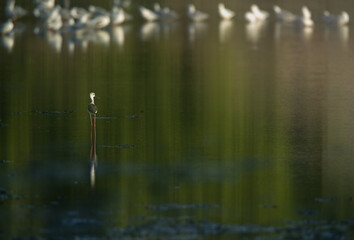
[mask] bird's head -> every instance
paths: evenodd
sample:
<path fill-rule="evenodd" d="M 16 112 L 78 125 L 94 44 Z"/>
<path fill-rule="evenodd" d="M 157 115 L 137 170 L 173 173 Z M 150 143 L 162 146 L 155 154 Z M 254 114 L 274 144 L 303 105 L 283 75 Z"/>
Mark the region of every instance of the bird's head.
<path fill-rule="evenodd" d="M 90 98 L 93 99 L 95 97 L 95 93 L 93 92 L 90 93 Z"/>
<path fill-rule="evenodd" d="M 251 6 L 251 10 L 254 12 L 258 12 L 259 11 L 259 7 L 255 4 L 252 4 Z"/>
<path fill-rule="evenodd" d="M 348 20 L 349 20 L 349 14 L 347 12 L 343 11 L 341 13 L 342 18 L 344 18 Z"/>
<path fill-rule="evenodd" d="M 189 4 L 188 7 L 188 12 L 190 13 L 194 13 L 196 10 L 195 6 L 193 4 Z"/>
<path fill-rule="evenodd" d="M 280 13 L 281 12 L 281 8 L 277 5 L 275 5 L 274 4 L 273 9 L 275 13 Z"/>

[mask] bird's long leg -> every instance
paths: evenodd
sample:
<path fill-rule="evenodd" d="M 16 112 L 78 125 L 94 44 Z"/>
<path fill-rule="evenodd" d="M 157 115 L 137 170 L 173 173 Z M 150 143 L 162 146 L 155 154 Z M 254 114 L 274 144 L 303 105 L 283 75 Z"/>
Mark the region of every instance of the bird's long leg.
<path fill-rule="evenodd" d="M 91 140 L 90 155 L 90 160 L 92 160 L 92 156 L 93 144 L 92 139 L 93 141 L 92 136 L 93 129 L 92 120 L 92 115 L 90 114 L 89 113 L 90 117 L 91 129 L 90 134 Z"/>

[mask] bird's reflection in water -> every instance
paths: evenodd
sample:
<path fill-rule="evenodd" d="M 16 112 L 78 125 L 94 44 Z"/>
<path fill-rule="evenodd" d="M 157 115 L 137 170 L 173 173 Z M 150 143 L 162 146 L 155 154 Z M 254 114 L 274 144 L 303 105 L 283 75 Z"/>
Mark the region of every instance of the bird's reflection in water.
<path fill-rule="evenodd" d="M 90 160 L 90 179 L 91 187 L 94 188 L 95 186 L 96 175 L 97 161 L 97 157 L 96 150 Z M 92 149 L 92 146 L 91 147 Z"/>
<path fill-rule="evenodd" d="M 160 34 L 160 25 L 156 22 L 148 22 L 144 24 L 143 24 L 140 30 L 141 39 L 144 41 L 150 40 L 153 39 L 158 39 Z"/>
<path fill-rule="evenodd" d="M 89 34 L 88 38 L 93 42 L 101 45 L 106 46 L 108 47 L 110 43 L 110 34 L 107 32 L 102 30 L 99 30 L 95 31 L 90 31 Z"/>
<path fill-rule="evenodd" d="M 205 35 L 206 35 L 208 26 L 206 23 L 202 22 L 193 22 L 188 25 L 188 38 L 190 43 L 191 43 L 195 42 L 198 37 L 202 38 L 204 34 Z"/>
<path fill-rule="evenodd" d="M 56 53 L 61 53 L 62 48 L 63 38 L 60 33 L 53 31 L 46 31 L 45 33 L 45 37 L 49 45 L 53 48 Z"/>
<path fill-rule="evenodd" d="M 92 114 L 90 114 L 91 124 L 91 135 L 90 133 L 91 139 L 90 158 L 90 177 L 91 187 L 94 188 L 95 186 L 95 176 L 97 165 L 97 161 L 96 142 L 96 114 L 92 115 Z M 93 115 L 93 125 L 92 122 L 92 117 Z"/>
<path fill-rule="evenodd" d="M 327 42 L 328 41 L 332 39 L 332 37 L 337 38 L 343 46 L 347 46 L 347 44 L 349 40 L 349 27 L 345 25 L 346 26 L 326 26 L 324 32 L 324 38 Z"/>
<path fill-rule="evenodd" d="M 288 27 L 288 28 L 290 27 L 289 24 L 286 24 L 282 22 L 276 22 L 274 28 L 274 39 L 277 41 L 279 41 L 281 38 L 283 30 L 283 28 Z M 287 26 L 284 26 L 285 25 Z"/>
<path fill-rule="evenodd" d="M 12 31 L 6 34 L 4 34 L 0 35 L 0 45 L 5 48 L 8 52 L 9 53 L 11 53 L 14 47 L 15 43 L 15 37 L 23 33 L 23 32 L 26 28 L 25 26 L 21 24 L 17 24 Z"/>
<path fill-rule="evenodd" d="M 91 139 L 90 158 L 90 177 L 91 187 L 94 188 L 95 186 L 95 176 L 97 165 L 97 161 L 96 142 L 96 115 L 93 115 L 94 120 L 93 121 L 94 123 L 92 124 L 92 120 L 91 115 L 90 113 L 91 125 L 91 135 L 90 133 Z"/>
<path fill-rule="evenodd" d="M 112 41 L 119 47 L 123 47 L 125 39 L 125 34 L 124 29 L 123 27 L 118 25 L 119 26 L 116 26 L 112 27 L 111 34 Z"/>
<path fill-rule="evenodd" d="M 266 25 L 265 21 L 260 21 L 256 22 L 246 23 L 246 36 L 248 40 L 248 41 L 252 43 L 254 48 L 257 48 L 258 43 L 261 36 L 264 30 Z"/>
<path fill-rule="evenodd" d="M 172 33 L 177 29 L 178 25 L 178 23 L 174 21 L 165 21 L 160 24 L 161 31 L 162 37 L 166 39 L 171 37 Z"/>
<path fill-rule="evenodd" d="M 1 45 L 9 52 L 7 53 L 11 53 L 13 49 L 15 41 L 14 38 L 14 33 L 12 32 L 8 34 L 0 37 L 0 45 Z"/>
<path fill-rule="evenodd" d="M 55 52 L 57 53 L 61 53 L 62 48 L 63 38 L 60 32 L 58 31 L 49 30 L 45 28 L 40 26 L 36 26 L 33 31 L 34 33 L 35 34 L 42 37 L 46 40 L 50 47 L 52 47 Z"/>
<path fill-rule="evenodd" d="M 349 27 L 347 26 L 340 26 L 338 27 L 338 31 L 337 33 L 340 40 L 343 45 L 343 46 L 347 46 L 347 44 L 349 40 Z"/>
<path fill-rule="evenodd" d="M 221 43 L 225 43 L 227 40 L 231 38 L 231 35 L 233 26 L 233 22 L 230 20 L 221 20 L 219 24 L 219 40 Z"/>
<path fill-rule="evenodd" d="M 309 42 L 312 38 L 313 34 L 313 27 L 310 27 L 305 26 L 301 27 L 301 32 L 302 38 L 305 42 Z"/>

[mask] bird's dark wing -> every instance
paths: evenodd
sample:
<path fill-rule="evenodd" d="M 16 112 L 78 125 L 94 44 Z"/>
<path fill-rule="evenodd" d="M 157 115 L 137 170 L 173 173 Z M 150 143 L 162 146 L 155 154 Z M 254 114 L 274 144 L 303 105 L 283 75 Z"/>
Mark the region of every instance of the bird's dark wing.
<path fill-rule="evenodd" d="M 89 104 L 88 107 L 88 112 L 91 114 L 97 114 L 98 110 L 97 106 L 94 104 Z"/>

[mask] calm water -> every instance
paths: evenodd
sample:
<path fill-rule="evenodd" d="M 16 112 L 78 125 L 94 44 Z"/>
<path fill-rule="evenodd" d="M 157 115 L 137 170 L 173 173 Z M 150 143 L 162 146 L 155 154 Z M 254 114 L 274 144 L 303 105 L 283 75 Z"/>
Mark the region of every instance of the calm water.
<path fill-rule="evenodd" d="M 303 239 L 305 235 L 318 239 L 349 239 L 353 237 L 354 143 L 354 41 L 352 24 L 344 27 L 326 27 L 321 22 L 312 29 L 282 25 L 272 19 L 263 25 L 247 25 L 241 18 L 250 1 L 229 6 L 240 6 L 237 18 L 231 22 L 219 21 L 212 4 L 202 6 L 213 15 L 209 22 L 194 24 L 184 19 L 169 23 L 145 23 L 138 19 L 120 26 L 106 29 L 80 37 L 70 33 L 35 32 L 35 23 L 30 18 L 19 22 L 14 35 L 0 38 L 0 198 L 0 238 L 26 239 L 30 237 L 49 239 L 232 239 L 239 238 L 286 239 Z M 91 147 L 91 128 L 87 107 L 91 90 L 96 93 L 97 117 L 96 157 Z M 323 8 L 338 11 L 350 4 L 343 0 L 339 5 L 309 5 L 314 8 L 314 20 L 318 22 Z M 180 11 L 184 9 L 181 3 L 169 3 Z M 299 5 L 288 5 L 294 12 Z M 272 3 L 263 6 L 270 11 Z"/>

